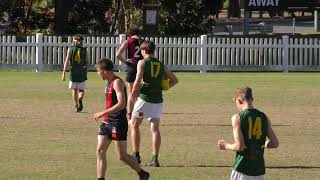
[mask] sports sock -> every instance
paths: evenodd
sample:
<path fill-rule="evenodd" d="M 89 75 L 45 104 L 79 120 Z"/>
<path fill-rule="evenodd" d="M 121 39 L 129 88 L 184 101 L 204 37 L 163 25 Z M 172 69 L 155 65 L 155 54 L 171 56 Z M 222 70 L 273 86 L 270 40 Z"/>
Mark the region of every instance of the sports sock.
<path fill-rule="evenodd" d="M 155 161 L 158 160 L 158 155 L 153 155 L 151 161 Z"/>
<path fill-rule="evenodd" d="M 136 157 L 140 157 L 139 151 L 137 152 L 133 152 L 133 155 Z"/>
<path fill-rule="evenodd" d="M 105 180 L 105 178 L 104 177 L 100 177 L 100 178 L 97 179 L 99 180 Z"/>

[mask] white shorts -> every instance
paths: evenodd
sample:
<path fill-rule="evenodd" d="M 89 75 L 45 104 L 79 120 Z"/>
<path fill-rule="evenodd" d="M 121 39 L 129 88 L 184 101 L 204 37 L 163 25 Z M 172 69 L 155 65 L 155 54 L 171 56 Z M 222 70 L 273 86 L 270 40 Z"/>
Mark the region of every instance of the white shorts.
<path fill-rule="evenodd" d="M 231 175 L 230 180 L 265 180 L 265 176 L 264 175 L 256 176 L 249 176 L 242 173 L 238 172 L 234 170 L 233 169 Z"/>
<path fill-rule="evenodd" d="M 144 119 L 144 118 L 148 120 L 160 120 L 160 116 L 163 108 L 163 103 L 152 103 L 146 102 L 140 98 L 137 98 L 139 99 L 135 102 L 134 107 L 132 114 L 132 116 L 139 118 Z"/>
<path fill-rule="evenodd" d="M 85 90 L 85 82 L 75 82 L 69 81 L 69 89 L 74 89 Z"/>

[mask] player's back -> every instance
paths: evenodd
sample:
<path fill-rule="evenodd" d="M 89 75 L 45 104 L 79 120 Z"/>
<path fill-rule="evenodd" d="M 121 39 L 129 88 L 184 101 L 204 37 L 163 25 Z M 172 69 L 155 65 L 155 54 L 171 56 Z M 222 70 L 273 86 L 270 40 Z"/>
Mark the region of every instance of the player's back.
<path fill-rule="evenodd" d="M 134 64 L 137 64 L 139 60 L 143 59 L 143 55 L 142 57 L 140 46 L 143 41 L 142 39 L 134 38 L 130 37 L 128 40 L 128 58 L 132 60 Z"/>
<path fill-rule="evenodd" d="M 144 58 L 145 64 L 144 69 L 143 82 L 141 86 L 141 88 L 140 97 L 144 100 L 148 102 L 155 103 L 160 103 L 163 101 L 162 96 L 161 82 L 164 72 L 164 66 L 158 59 L 150 57 L 145 59 Z"/>
<path fill-rule="evenodd" d="M 85 69 L 82 67 L 86 65 L 86 49 L 82 47 L 71 47 L 69 57 L 70 55 L 70 70 L 71 72 L 70 76 L 70 80 L 74 82 L 82 82 L 86 80 L 87 80 L 87 76 L 86 69 Z"/>
<path fill-rule="evenodd" d="M 236 160 L 234 165 L 234 169 L 239 172 L 252 176 L 256 176 L 265 174 L 264 153 L 264 147 L 267 135 L 268 129 L 268 121 L 266 115 L 262 112 L 256 109 L 247 109 L 240 112 L 240 117 L 241 129 L 246 147 L 242 152 L 237 152 L 236 156 Z"/>

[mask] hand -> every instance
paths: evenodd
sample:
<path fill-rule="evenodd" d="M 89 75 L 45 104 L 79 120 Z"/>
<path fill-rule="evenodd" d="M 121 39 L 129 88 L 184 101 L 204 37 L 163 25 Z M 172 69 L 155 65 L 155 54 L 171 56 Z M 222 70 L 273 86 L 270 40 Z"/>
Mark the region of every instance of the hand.
<path fill-rule="evenodd" d="M 136 68 L 136 64 L 132 61 L 134 60 L 128 59 L 124 62 L 127 62 L 125 64 L 130 67 L 135 68 Z"/>
<path fill-rule="evenodd" d="M 131 59 L 127 59 L 126 62 L 126 64 L 133 64 L 133 61 Z"/>
<path fill-rule="evenodd" d="M 264 146 L 264 148 L 267 148 L 270 141 L 269 139 L 266 139 Z"/>
<path fill-rule="evenodd" d="M 65 81 L 65 71 L 64 73 L 63 71 L 61 80 L 64 81 Z"/>
<path fill-rule="evenodd" d="M 132 113 L 127 113 L 126 115 L 128 120 L 131 120 L 132 116 Z"/>
<path fill-rule="evenodd" d="M 105 112 L 103 111 L 101 112 L 99 112 L 94 114 L 94 118 L 96 121 L 100 118 L 105 115 Z"/>
<path fill-rule="evenodd" d="M 224 140 L 218 140 L 218 146 L 220 150 L 224 150 L 227 148 L 225 146 L 226 144 Z"/>

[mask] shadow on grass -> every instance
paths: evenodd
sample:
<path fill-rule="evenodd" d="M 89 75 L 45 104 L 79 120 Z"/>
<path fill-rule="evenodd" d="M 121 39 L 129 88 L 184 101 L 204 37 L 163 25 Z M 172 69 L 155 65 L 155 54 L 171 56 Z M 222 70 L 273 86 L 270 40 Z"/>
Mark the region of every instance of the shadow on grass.
<path fill-rule="evenodd" d="M 231 168 L 234 166 L 222 165 L 161 165 L 161 167 L 166 168 Z M 320 166 L 268 166 L 267 169 L 320 169 Z"/>
<path fill-rule="evenodd" d="M 166 126 L 181 127 L 207 127 L 222 126 L 231 126 L 231 124 L 214 124 L 200 123 L 202 124 L 198 123 L 200 124 L 186 123 L 182 123 L 184 124 L 163 124 L 160 126 Z M 284 126 L 292 126 L 289 124 L 275 124 L 271 125 L 276 127 L 277 126 L 283 127 Z"/>
<path fill-rule="evenodd" d="M 190 115 L 203 114 L 203 113 L 188 112 L 162 112 L 162 114 L 173 115 Z"/>

